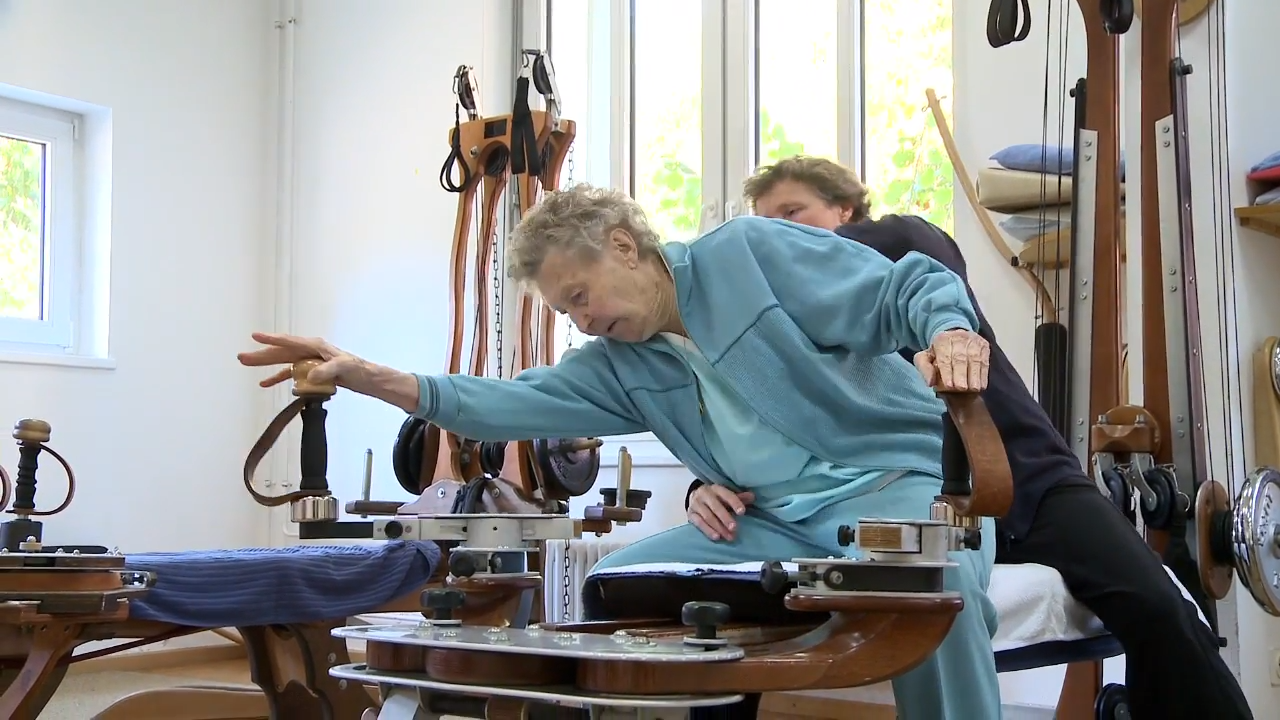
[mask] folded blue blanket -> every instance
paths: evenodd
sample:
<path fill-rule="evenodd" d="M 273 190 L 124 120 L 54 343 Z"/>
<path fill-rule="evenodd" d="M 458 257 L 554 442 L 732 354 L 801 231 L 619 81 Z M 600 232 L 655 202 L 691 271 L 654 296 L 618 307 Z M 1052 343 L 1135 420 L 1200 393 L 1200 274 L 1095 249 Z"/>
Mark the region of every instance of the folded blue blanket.
<path fill-rule="evenodd" d="M 154 572 L 157 583 L 148 593 L 130 603 L 130 618 L 209 628 L 233 626 L 315 622 L 369 612 L 424 585 L 432 576 L 442 554 L 434 542 L 394 542 L 373 546 L 339 545 L 137 554 L 126 556 L 127 569 Z"/>
<path fill-rule="evenodd" d="M 1280 166 L 1280 151 L 1272 153 L 1249 169 L 1249 173 L 1257 172 L 1274 168 Z"/>

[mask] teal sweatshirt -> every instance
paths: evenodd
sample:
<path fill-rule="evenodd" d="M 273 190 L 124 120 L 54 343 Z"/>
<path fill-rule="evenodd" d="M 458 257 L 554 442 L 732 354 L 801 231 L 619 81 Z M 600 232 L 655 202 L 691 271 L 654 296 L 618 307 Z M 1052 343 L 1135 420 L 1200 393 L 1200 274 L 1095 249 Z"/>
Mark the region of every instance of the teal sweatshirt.
<path fill-rule="evenodd" d="M 826 231 L 781 220 L 745 216 L 733 219 L 692 242 L 668 242 L 662 249 L 674 277 L 679 310 L 687 333 L 711 365 L 769 427 L 824 461 L 865 470 L 910 470 L 941 477 L 941 420 L 945 405 L 896 351 L 901 348 L 926 349 L 937 334 L 950 329 L 977 330 L 977 320 L 962 280 L 937 261 L 913 251 L 895 263 L 874 250 Z M 690 367 L 666 341 L 659 336 L 638 344 L 598 338 L 565 353 L 557 365 L 531 368 L 508 380 L 464 375 L 418 376 L 420 397 L 416 415 L 458 435 L 477 440 L 516 440 L 543 437 L 596 437 L 651 431 L 694 475 L 721 484 L 735 484 L 714 459 L 704 439 L 698 384 Z"/>

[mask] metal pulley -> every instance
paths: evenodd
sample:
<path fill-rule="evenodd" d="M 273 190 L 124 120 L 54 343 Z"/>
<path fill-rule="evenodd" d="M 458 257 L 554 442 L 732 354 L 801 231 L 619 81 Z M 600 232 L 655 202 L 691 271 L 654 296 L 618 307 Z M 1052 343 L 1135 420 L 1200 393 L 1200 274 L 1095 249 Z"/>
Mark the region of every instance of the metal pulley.
<path fill-rule="evenodd" d="M 1280 617 L 1280 470 L 1263 467 L 1253 471 L 1243 483 L 1232 506 L 1225 488 L 1214 480 L 1204 483 L 1197 494 L 1196 505 L 1197 544 L 1202 585 L 1210 596 L 1221 600 L 1231 588 L 1231 569 L 1265 612 Z"/>
<path fill-rule="evenodd" d="M 599 450 L 603 442 L 597 438 L 553 438 L 532 440 L 534 465 L 548 499 L 562 500 L 583 495 L 590 491 L 598 475 L 600 464 Z"/>

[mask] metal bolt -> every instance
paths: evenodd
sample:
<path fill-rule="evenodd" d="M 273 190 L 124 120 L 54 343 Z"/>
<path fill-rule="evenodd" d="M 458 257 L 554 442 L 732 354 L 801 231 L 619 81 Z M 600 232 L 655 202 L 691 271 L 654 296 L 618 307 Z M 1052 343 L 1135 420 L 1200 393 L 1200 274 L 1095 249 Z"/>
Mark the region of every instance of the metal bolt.
<path fill-rule="evenodd" d="M 336 661 L 337 658 L 335 653 L 329 653 L 326 659 L 328 664 L 333 665 Z"/>

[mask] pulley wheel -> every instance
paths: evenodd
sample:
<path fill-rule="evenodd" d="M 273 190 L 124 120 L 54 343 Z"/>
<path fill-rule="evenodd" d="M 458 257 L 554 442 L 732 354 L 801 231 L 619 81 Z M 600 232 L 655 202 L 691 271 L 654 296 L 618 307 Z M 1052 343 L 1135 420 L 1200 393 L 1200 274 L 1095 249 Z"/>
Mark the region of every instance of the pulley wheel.
<path fill-rule="evenodd" d="M 410 415 L 403 423 L 393 446 L 392 459 L 393 472 L 400 486 L 413 495 L 417 495 L 422 491 L 421 476 L 427 421 Z"/>
<path fill-rule="evenodd" d="M 1120 471 L 1113 468 L 1103 471 L 1102 478 L 1110 499 L 1113 503 L 1132 524 L 1137 520 L 1133 505 L 1132 490 Z"/>
<path fill-rule="evenodd" d="M 1111 683 L 1104 686 L 1095 701 L 1095 711 L 1097 720 L 1129 720 L 1131 716 L 1129 712 L 1127 686 L 1120 684 Z"/>
<path fill-rule="evenodd" d="M 1149 508 L 1144 500 L 1140 500 L 1143 518 L 1146 525 L 1154 529 L 1161 530 L 1167 529 L 1171 524 L 1177 504 L 1177 492 L 1176 481 L 1171 471 L 1162 467 L 1155 467 L 1148 470 L 1143 477 L 1157 498 L 1154 506 Z"/>
<path fill-rule="evenodd" d="M 1252 472 L 1246 479 L 1237 495 L 1234 509 L 1228 515 L 1231 532 L 1231 550 L 1238 579 L 1248 587 L 1253 598 L 1269 614 L 1280 617 L 1280 471 L 1264 466 Z"/>
<path fill-rule="evenodd" d="M 574 439 L 549 438 L 532 440 L 534 460 L 548 499 L 566 500 L 570 497 L 582 496 L 591 490 L 598 475 L 600 460 L 599 447 L 576 450 L 569 450 L 561 447 L 561 443 L 578 442 Z"/>

